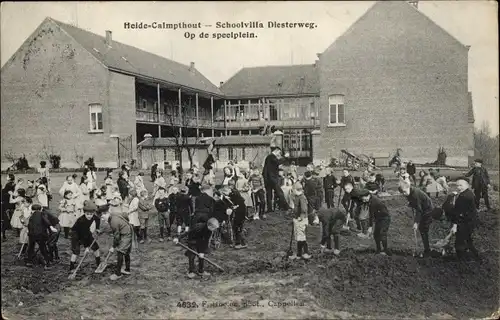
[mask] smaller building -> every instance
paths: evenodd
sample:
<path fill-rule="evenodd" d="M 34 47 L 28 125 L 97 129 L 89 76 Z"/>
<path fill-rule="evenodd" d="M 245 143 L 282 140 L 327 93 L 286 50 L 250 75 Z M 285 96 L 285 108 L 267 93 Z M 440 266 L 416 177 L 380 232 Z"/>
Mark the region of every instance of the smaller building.
<path fill-rule="evenodd" d="M 253 136 L 227 136 L 202 138 L 190 137 L 180 138 L 180 141 L 175 138 L 147 138 L 138 144 L 138 154 L 139 166 L 144 169 L 152 168 L 150 167 L 157 162 L 162 169 L 165 162 L 169 162 L 174 167 L 182 160 L 182 168 L 190 168 L 193 164 L 200 168 L 209 155 L 207 150 L 212 141 L 215 141 L 214 157 L 216 161 L 215 168 L 220 169 L 227 165 L 229 161 L 238 162 L 244 166 L 253 163 L 260 166 L 263 165 L 265 157 L 269 154 L 272 137 L 268 136 L 255 135 Z M 282 145 L 282 136 L 278 133 L 277 145 Z"/>

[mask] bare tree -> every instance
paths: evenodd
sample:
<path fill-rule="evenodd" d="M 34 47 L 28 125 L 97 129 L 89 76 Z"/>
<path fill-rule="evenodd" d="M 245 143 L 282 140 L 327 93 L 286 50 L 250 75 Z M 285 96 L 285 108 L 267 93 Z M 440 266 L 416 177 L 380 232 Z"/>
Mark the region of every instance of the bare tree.
<path fill-rule="evenodd" d="M 183 132 L 184 128 L 196 126 L 196 119 L 188 114 L 189 110 L 191 110 L 191 106 L 186 104 L 181 104 L 181 115 L 179 115 L 178 108 L 173 102 L 172 104 L 173 108 L 172 108 L 170 113 L 164 115 L 165 117 L 166 123 L 170 125 L 174 130 L 173 137 L 166 138 L 173 142 L 175 151 L 179 154 L 179 165 L 182 170 L 183 156 L 183 151 L 185 150 L 187 154 L 189 162 L 191 167 L 193 166 L 193 158 L 196 151 L 195 145 L 197 141 L 193 144 L 193 137 L 188 137 L 188 135 Z M 180 126 L 182 129 L 178 130 Z M 196 141 L 198 138 L 196 136 Z"/>
<path fill-rule="evenodd" d="M 81 167 L 79 168 L 83 168 L 84 164 L 84 155 L 83 153 L 79 153 L 75 146 L 74 149 L 75 159 L 76 163 Z"/>
<path fill-rule="evenodd" d="M 477 156 L 482 158 L 486 165 L 491 165 L 498 166 L 499 154 L 498 156 L 499 144 L 499 140 L 498 133 L 496 137 L 492 136 L 491 128 L 488 122 L 484 121 L 479 129 L 476 128 L 474 132 L 474 147 L 477 152 Z"/>

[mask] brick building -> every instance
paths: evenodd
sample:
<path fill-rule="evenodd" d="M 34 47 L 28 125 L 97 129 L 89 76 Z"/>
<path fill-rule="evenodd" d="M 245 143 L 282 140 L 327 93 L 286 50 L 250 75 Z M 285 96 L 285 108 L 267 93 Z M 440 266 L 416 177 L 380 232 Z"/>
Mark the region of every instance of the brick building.
<path fill-rule="evenodd" d="M 60 154 L 65 167 L 79 166 L 85 157 L 93 156 L 98 166 L 113 167 L 124 161 L 137 158 L 137 145 L 147 132 L 154 138 L 172 137 L 180 134 L 189 137 L 258 136 L 264 127 L 274 126 L 283 132 L 283 146 L 294 158 L 319 161 L 339 156 L 342 149 L 387 160 L 399 147 L 403 150 L 403 157 L 422 163 L 435 161 L 439 147 L 446 148 L 449 165 L 466 165 L 468 156 L 473 156 L 473 129 L 474 121 L 471 94 L 468 90 L 468 47 L 461 43 L 407 2 L 378 2 L 318 57 L 314 64 L 244 68 L 218 88 L 191 65 L 186 66 L 113 40 L 109 30 L 103 37 L 48 18 L 41 24 L 4 66 L 1 71 L 2 153 L 2 169 L 9 165 L 8 156 L 25 154 L 32 165 L 48 153 Z M 156 161 L 176 159 L 168 150 L 171 146 L 158 146 Z M 249 139 L 235 139 L 227 146 L 242 151 Z"/>

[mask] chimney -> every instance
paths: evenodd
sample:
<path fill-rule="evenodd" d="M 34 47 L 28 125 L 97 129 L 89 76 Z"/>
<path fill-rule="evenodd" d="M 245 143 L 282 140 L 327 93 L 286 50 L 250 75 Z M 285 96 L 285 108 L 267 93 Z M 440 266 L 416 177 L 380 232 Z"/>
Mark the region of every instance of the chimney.
<path fill-rule="evenodd" d="M 112 32 L 110 30 L 106 30 L 106 45 L 111 46 L 112 42 Z"/>
<path fill-rule="evenodd" d="M 469 45 L 464 46 L 468 49 L 466 50 L 470 50 L 471 46 Z"/>
<path fill-rule="evenodd" d="M 319 63 L 319 60 L 315 60 L 314 67 L 317 67 Z"/>
<path fill-rule="evenodd" d="M 220 86 L 221 88 L 224 83 L 223 81 L 220 81 Z"/>
<path fill-rule="evenodd" d="M 320 59 L 322 54 L 320 53 L 315 54 L 317 55 L 318 59 Z"/>
<path fill-rule="evenodd" d="M 408 1 L 409 4 L 413 6 L 417 9 L 418 9 L 418 0 L 411 0 L 413 1 Z"/>
<path fill-rule="evenodd" d="M 190 65 L 189 70 L 194 73 L 195 71 L 195 63 L 194 62 L 190 62 Z"/>

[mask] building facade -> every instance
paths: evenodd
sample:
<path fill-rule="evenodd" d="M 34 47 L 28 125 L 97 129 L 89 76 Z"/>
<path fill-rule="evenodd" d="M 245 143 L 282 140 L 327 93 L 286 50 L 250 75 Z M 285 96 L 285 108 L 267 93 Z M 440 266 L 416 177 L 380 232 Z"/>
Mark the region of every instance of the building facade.
<path fill-rule="evenodd" d="M 186 162 L 184 153 L 176 155 L 162 138 L 183 137 L 201 138 L 238 136 L 220 154 L 221 161 L 243 160 L 250 149 L 258 149 L 251 139 L 258 140 L 273 127 L 283 132 L 281 146 L 299 163 L 339 158 L 342 149 L 380 159 L 389 159 L 399 147 L 404 158 L 419 163 L 434 162 L 439 148 L 445 147 L 449 165 L 465 166 L 474 153 L 473 142 L 474 118 L 471 94 L 468 90 L 468 48 L 408 3 L 380 1 L 371 8 L 325 51 L 319 54 L 315 64 L 243 68 L 218 88 L 196 69 L 194 63 L 187 66 L 115 41 L 108 30 L 103 37 L 47 17 L 4 66 L 1 71 L 2 153 L 2 170 L 11 165 L 11 159 L 25 155 L 31 166 L 51 154 L 61 155 L 63 167 L 80 167 L 86 158 L 93 156 L 98 167 L 118 167 L 122 162 L 138 158 L 137 147 L 155 156 L 140 156 L 144 163 L 169 161 L 178 157 Z M 152 135 L 160 145 L 140 144 L 146 134 Z"/>

